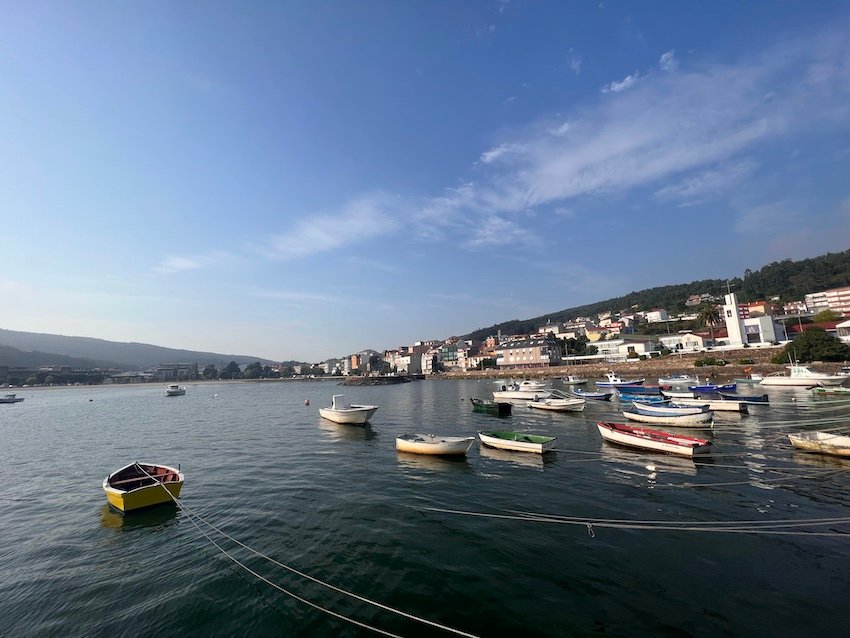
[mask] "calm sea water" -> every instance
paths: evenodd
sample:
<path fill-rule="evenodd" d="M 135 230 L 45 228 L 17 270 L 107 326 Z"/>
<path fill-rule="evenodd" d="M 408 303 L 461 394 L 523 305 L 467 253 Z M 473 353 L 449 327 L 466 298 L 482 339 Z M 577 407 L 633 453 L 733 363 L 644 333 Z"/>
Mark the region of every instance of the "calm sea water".
<path fill-rule="evenodd" d="M 619 417 L 618 405 L 589 402 L 583 413 L 541 414 L 519 406 L 507 420 L 472 413 L 468 397 L 489 397 L 494 384 L 488 381 L 424 381 L 397 386 L 342 388 L 320 381 L 190 385 L 185 397 L 166 398 L 159 386 L 23 390 L 24 403 L 0 406 L 0 636 L 165 636 L 252 635 L 355 636 L 371 634 L 295 600 L 237 566 L 205 538 L 184 512 L 168 507 L 122 517 L 108 509 L 100 485 L 105 475 L 133 460 L 181 464 L 186 477 L 182 501 L 203 518 L 257 551 L 341 588 L 424 618 L 481 636 L 719 636 L 846 635 L 850 628 L 845 609 L 850 591 L 850 537 L 616 529 L 467 516 L 424 510 L 429 507 L 508 515 L 518 510 L 579 517 L 693 522 L 795 520 L 850 516 L 850 463 L 793 452 L 783 434 L 798 429 L 850 426 L 850 401 L 813 401 L 805 391 L 773 391 L 771 407 L 753 407 L 750 415 L 721 416 L 709 436 L 717 445 L 713 462 L 701 463 L 633 452 L 603 444 L 594 421 Z M 391 633 L 407 636 L 452 635 L 334 592 L 286 571 L 211 533 L 222 549 L 270 581 L 322 607 Z M 557 435 L 559 451 L 543 457 L 473 448 L 465 461 L 451 461 L 396 453 L 393 438 L 406 431 L 471 436 L 479 429 L 510 429 Z M 341 391 L 349 401 L 381 405 L 369 428 L 336 425 L 319 418 L 318 408 Z M 846 524 L 804 528 L 821 532 L 850 530 Z"/>

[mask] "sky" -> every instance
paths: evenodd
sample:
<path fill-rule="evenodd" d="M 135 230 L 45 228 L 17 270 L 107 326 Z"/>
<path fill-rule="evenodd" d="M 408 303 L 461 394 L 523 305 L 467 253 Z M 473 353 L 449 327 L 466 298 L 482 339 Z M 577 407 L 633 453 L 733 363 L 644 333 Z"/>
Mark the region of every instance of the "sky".
<path fill-rule="evenodd" d="M 466 333 L 510 319 L 524 319 L 657 286 L 736 276 L 782 259 L 803 259 L 850 247 L 850 4 L 825 0 L 584 2 L 497 0 L 226 2 L 12 2 L 0 0 L 0 259 L 0 328 L 138 342 L 178 348 L 314 362 L 371 348 L 379 350 Z"/>

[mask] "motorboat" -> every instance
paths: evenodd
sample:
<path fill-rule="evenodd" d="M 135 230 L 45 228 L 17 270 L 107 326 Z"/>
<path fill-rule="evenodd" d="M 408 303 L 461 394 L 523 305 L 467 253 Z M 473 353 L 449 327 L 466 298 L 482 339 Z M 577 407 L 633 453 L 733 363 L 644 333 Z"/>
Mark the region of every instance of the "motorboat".
<path fill-rule="evenodd" d="M 487 432 L 479 432 L 478 435 L 482 444 L 491 447 L 506 450 L 535 453 L 540 454 L 550 451 L 554 444 L 556 437 L 530 434 L 518 432 L 496 431 L 491 431 Z"/>
<path fill-rule="evenodd" d="M 713 420 L 714 414 L 711 410 L 695 414 L 671 415 L 652 415 L 636 411 L 623 410 L 624 417 L 629 420 L 643 423 L 671 425 L 681 427 L 686 427 L 701 426 Z"/>
<path fill-rule="evenodd" d="M 472 397 L 470 399 L 473 406 L 473 412 L 503 417 L 511 415 L 512 405 L 510 402 L 499 402 L 491 400 Z"/>
<path fill-rule="evenodd" d="M 580 398 L 547 398 L 527 402 L 529 408 L 552 411 L 566 412 L 569 411 L 583 411 L 587 400 Z"/>
<path fill-rule="evenodd" d="M 180 469 L 160 464 L 134 462 L 112 473 L 105 478 L 102 485 L 109 505 L 122 512 L 128 512 L 175 501 L 179 495 L 184 482 L 184 476 Z"/>
<path fill-rule="evenodd" d="M 769 375 L 765 377 L 761 380 L 760 385 L 769 386 L 808 387 L 819 385 L 822 386 L 839 386 L 845 383 L 850 377 L 850 373 L 840 373 L 834 374 L 817 372 L 803 365 L 794 364 L 786 367 L 789 371 L 786 373 L 780 372 Z"/>
<path fill-rule="evenodd" d="M 569 385 L 582 385 L 588 383 L 588 379 L 586 378 L 575 375 L 568 375 L 563 379 L 563 383 Z"/>
<path fill-rule="evenodd" d="M 673 375 L 658 377 L 658 385 L 681 385 L 696 384 L 700 381 L 695 375 L 681 374 L 675 374 Z"/>
<path fill-rule="evenodd" d="M 820 431 L 812 431 L 787 435 L 790 441 L 794 447 L 806 451 L 838 456 L 850 457 L 850 436 L 842 435 Z"/>
<path fill-rule="evenodd" d="M 613 387 L 635 385 L 642 385 L 646 379 L 642 378 L 624 379 L 615 374 L 612 370 L 606 373 L 606 381 L 596 381 L 595 384 L 599 387 Z"/>
<path fill-rule="evenodd" d="M 494 400 L 503 400 L 520 399 L 531 400 L 551 397 L 552 389 L 535 382 L 524 381 L 520 383 L 513 382 L 501 385 L 499 390 L 493 391 Z"/>
<path fill-rule="evenodd" d="M 711 442 L 705 439 L 681 435 L 620 423 L 600 421 L 597 425 L 599 431 L 604 440 L 615 444 L 652 451 L 690 457 L 711 452 Z"/>
<path fill-rule="evenodd" d="M 396 438 L 396 451 L 419 454 L 447 456 L 461 456 L 465 455 L 474 442 L 476 437 L 461 437 L 439 436 L 432 434 L 404 434 Z"/>
<path fill-rule="evenodd" d="M 181 396 L 186 394 L 186 387 L 181 387 L 177 384 L 171 384 L 166 387 L 165 392 L 165 396 Z"/>
<path fill-rule="evenodd" d="M 25 398 L 21 397 L 17 397 L 15 393 L 8 393 L 0 397 L 0 404 L 9 404 L 23 402 Z"/>
<path fill-rule="evenodd" d="M 366 423 L 372 417 L 380 406 L 368 405 L 344 404 L 342 400 L 344 395 L 339 394 L 332 397 L 332 406 L 319 409 L 320 416 L 336 423 L 361 425 Z"/>

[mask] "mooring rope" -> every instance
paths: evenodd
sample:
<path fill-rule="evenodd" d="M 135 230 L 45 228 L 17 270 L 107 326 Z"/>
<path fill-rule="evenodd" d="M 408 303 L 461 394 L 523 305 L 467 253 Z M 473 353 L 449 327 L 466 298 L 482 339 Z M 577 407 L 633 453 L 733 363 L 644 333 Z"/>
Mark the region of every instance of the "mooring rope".
<path fill-rule="evenodd" d="M 547 516 L 522 516 L 442 508 L 409 506 L 416 510 L 476 517 L 529 522 L 549 523 L 584 526 L 591 532 L 594 527 L 617 529 L 638 530 L 703 532 L 795 536 L 822 536 L 850 538 L 850 532 L 809 532 L 743 527 L 724 527 L 722 522 L 715 522 L 716 527 L 705 527 L 684 523 L 680 524 L 674 521 L 665 521 L 661 524 L 648 525 L 636 520 L 621 522 L 605 522 L 605 519 L 585 519 L 565 520 Z M 790 526 L 801 527 L 805 525 L 817 526 L 850 523 L 850 517 L 845 518 L 804 520 L 794 524 L 778 525 L 773 527 L 786 527 Z"/>
<path fill-rule="evenodd" d="M 183 502 L 172 494 L 163 483 L 157 481 L 179 508 L 186 513 L 189 520 L 214 546 L 232 561 L 256 577 L 282 592 L 314 608 L 346 621 L 387 636 L 396 636 L 396 635 L 347 617 L 313 603 L 280 586 L 252 570 L 230 554 L 211 538 L 204 530 L 199 527 L 194 518 L 200 521 L 224 537 L 258 557 L 262 558 L 284 569 L 337 592 L 401 616 L 451 633 L 469 638 L 478 638 L 477 636 L 397 609 L 348 591 L 309 575 L 283 563 L 256 550 L 236 539 L 209 522 L 186 506 Z M 140 466 L 136 464 L 140 471 L 149 478 L 157 480 Z"/>

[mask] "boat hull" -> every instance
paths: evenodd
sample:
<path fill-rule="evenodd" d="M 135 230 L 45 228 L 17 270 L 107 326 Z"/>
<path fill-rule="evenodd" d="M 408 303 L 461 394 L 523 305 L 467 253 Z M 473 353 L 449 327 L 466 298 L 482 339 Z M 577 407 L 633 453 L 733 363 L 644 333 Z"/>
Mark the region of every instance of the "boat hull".
<path fill-rule="evenodd" d="M 788 437 L 790 441 L 795 448 L 810 452 L 845 457 L 850 457 L 850 437 L 841 435 L 836 435 L 825 432 L 809 432 L 797 434 L 789 434 Z"/>
<path fill-rule="evenodd" d="M 427 434 L 415 434 L 413 435 L 404 435 L 396 438 L 396 449 L 401 452 L 441 456 L 465 456 L 476 439 L 472 437 L 443 437 Z"/>
<path fill-rule="evenodd" d="M 545 399 L 538 401 L 531 401 L 527 403 L 529 408 L 552 411 L 562 412 L 583 411 L 586 403 L 584 399 Z"/>
<path fill-rule="evenodd" d="M 319 411 L 321 417 L 334 422 L 342 424 L 348 424 L 361 425 L 367 423 L 377 410 L 379 406 L 355 406 L 353 405 L 348 408 L 320 408 Z"/>
<path fill-rule="evenodd" d="M 748 413 L 747 402 L 721 399 L 686 398 L 682 397 L 673 399 L 677 404 L 690 406 L 707 405 L 710 410 L 714 411 L 733 412 Z"/>
<path fill-rule="evenodd" d="M 643 414 L 636 412 L 623 411 L 623 415 L 629 420 L 643 423 L 669 425 L 680 427 L 699 427 L 711 421 L 714 415 L 712 411 L 705 412 L 693 415 L 673 416 L 651 415 Z"/>
<path fill-rule="evenodd" d="M 510 416 L 512 409 L 512 404 L 508 402 L 499 402 L 474 398 L 469 398 L 473 406 L 473 411 L 477 413 L 486 414 L 503 417 L 504 416 Z"/>
<path fill-rule="evenodd" d="M 109 505 L 119 511 L 124 513 L 148 508 L 166 503 L 170 503 L 179 497 L 184 481 L 184 476 L 178 469 L 168 466 L 158 465 L 154 467 L 162 468 L 170 475 L 177 479 L 151 483 L 127 490 L 111 484 L 112 479 L 120 472 L 135 464 L 131 464 L 106 477 L 102 485 Z M 142 464 L 148 466 L 153 464 Z"/>
<path fill-rule="evenodd" d="M 550 390 L 504 390 L 502 391 L 493 391 L 494 400 L 531 400 L 549 398 L 552 393 Z"/>
<path fill-rule="evenodd" d="M 482 444 L 494 448 L 513 451 L 542 454 L 550 450 L 554 445 L 555 437 L 544 437 L 511 432 L 498 433 L 502 436 L 494 436 L 495 433 L 487 433 L 479 432 L 478 435 Z"/>
<path fill-rule="evenodd" d="M 707 440 L 690 437 L 678 436 L 665 432 L 634 427 L 622 424 L 598 422 L 597 426 L 603 440 L 620 445 L 650 451 L 689 457 L 700 454 L 705 454 L 711 452 L 711 443 Z"/>

